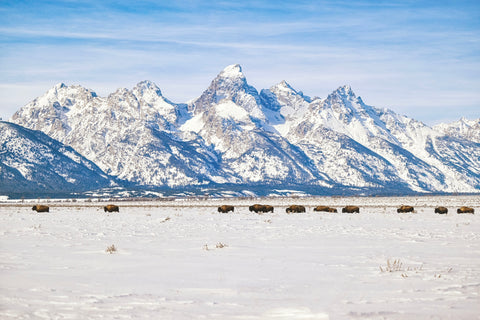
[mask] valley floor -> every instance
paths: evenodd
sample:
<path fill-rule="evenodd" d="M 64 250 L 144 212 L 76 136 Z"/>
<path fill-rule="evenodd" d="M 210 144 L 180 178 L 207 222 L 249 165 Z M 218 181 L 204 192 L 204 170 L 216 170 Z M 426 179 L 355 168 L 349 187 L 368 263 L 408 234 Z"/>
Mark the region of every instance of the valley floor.
<path fill-rule="evenodd" d="M 102 208 L 105 203 L 85 202 L 50 202 L 50 213 L 36 213 L 31 210 L 32 203 L 0 202 L 0 319 L 480 319 L 480 196 L 446 197 L 345 198 L 191 200 L 160 202 L 117 202 L 120 206 L 120 213 L 104 213 Z M 338 209 L 347 204 L 360 205 L 360 214 L 312 212 L 313 205 L 330 205 Z M 248 205 L 256 202 L 275 205 L 275 212 L 261 215 L 249 212 Z M 307 205 L 307 213 L 285 214 L 285 207 L 290 204 Z M 219 214 L 216 209 L 219 204 L 235 204 L 235 213 Z M 416 213 L 398 214 L 395 209 L 402 204 L 415 205 Z M 456 208 L 463 205 L 474 206 L 476 214 L 456 215 Z M 449 215 L 434 214 L 436 204 L 448 207 Z M 109 253 L 105 250 L 113 245 L 116 250 Z"/>

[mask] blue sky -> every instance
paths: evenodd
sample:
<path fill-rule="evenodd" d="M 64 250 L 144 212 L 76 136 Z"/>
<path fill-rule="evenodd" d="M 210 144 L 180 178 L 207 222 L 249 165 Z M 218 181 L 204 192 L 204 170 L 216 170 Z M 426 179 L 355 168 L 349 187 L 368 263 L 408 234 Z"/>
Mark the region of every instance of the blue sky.
<path fill-rule="evenodd" d="M 248 1 L 148 1 L 41 1 L 1 0 L 0 8 L 0 117 L 7 119 L 18 109 L 59 82 L 82 85 L 104 96 L 122 86 L 130 88 L 142 80 L 152 80 L 160 87 L 164 96 L 175 102 L 183 102 L 198 97 L 211 81 L 226 65 L 240 63 L 249 83 L 258 89 L 267 88 L 283 80 L 308 95 L 324 97 L 341 85 L 347 84 L 370 105 L 389 108 L 429 124 L 458 120 L 462 115 L 472 119 L 480 117 L 480 1 Z"/>

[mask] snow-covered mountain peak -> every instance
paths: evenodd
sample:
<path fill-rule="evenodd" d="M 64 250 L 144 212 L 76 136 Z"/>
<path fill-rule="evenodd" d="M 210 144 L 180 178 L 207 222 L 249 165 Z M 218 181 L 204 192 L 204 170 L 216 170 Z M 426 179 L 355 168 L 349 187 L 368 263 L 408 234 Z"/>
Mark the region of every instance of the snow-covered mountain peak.
<path fill-rule="evenodd" d="M 292 91 L 296 93 L 297 91 L 292 88 L 285 80 L 282 80 L 281 82 L 276 85 L 271 87 L 270 89 L 273 91 L 275 90 L 278 91 L 293 92 Z"/>
<path fill-rule="evenodd" d="M 256 89 L 255 89 L 247 84 L 246 78 L 242 71 L 241 66 L 237 64 L 228 66 L 222 70 L 212 82 L 209 88 L 210 90 L 213 86 L 214 90 L 220 91 L 224 90 L 232 93 L 233 91 L 240 90 L 249 91 L 253 89 L 256 93 Z"/>
<path fill-rule="evenodd" d="M 238 90 L 243 91 L 250 91 L 252 90 L 256 92 L 256 89 L 248 85 L 245 76 L 242 72 L 242 68 L 238 64 L 228 66 L 220 72 L 217 76 L 211 83 L 207 91 L 213 91 L 222 95 L 226 95 L 228 99 L 228 97 L 236 94 Z M 217 103 L 219 100 L 217 98 Z"/>
<path fill-rule="evenodd" d="M 434 129 L 444 134 L 462 138 L 463 139 L 467 139 L 475 142 L 480 143 L 480 118 L 476 119 L 470 120 L 464 117 L 454 122 L 448 124 L 444 123 L 434 126 Z"/>
<path fill-rule="evenodd" d="M 349 100 L 353 100 L 357 98 L 357 97 L 350 86 L 349 85 L 345 85 L 338 88 L 329 95 L 339 97 L 343 99 Z"/>
<path fill-rule="evenodd" d="M 96 93 L 79 85 L 72 85 L 68 86 L 63 83 L 58 83 L 48 90 L 45 94 L 34 100 L 39 101 L 49 101 L 53 99 L 59 99 L 76 97 L 80 95 L 82 96 L 86 95 L 92 97 L 97 97 Z"/>
<path fill-rule="evenodd" d="M 140 82 L 131 90 L 134 92 L 144 93 L 147 92 L 154 92 L 156 95 L 161 96 L 162 96 L 162 94 L 160 89 L 154 82 L 147 80 L 145 80 Z"/>
<path fill-rule="evenodd" d="M 232 64 L 234 65 L 230 65 L 225 68 L 220 72 L 219 77 L 228 78 L 240 78 L 244 79 L 245 77 L 243 73 L 242 74 L 242 69 L 240 65 L 238 64 Z"/>
<path fill-rule="evenodd" d="M 57 89 L 58 91 L 58 89 L 66 87 L 66 85 L 62 82 L 58 83 L 53 87 L 53 88 Z"/>
<path fill-rule="evenodd" d="M 155 83 L 151 81 L 145 80 L 146 81 L 139 82 L 131 91 L 141 103 L 144 102 L 148 105 L 154 106 L 155 105 L 166 105 L 159 109 L 169 109 L 170 111 L 166 113 L 170 113 L 175 104 L 170 101 L 163 96 L 161 91 L 159 87 Z M 160 111 L 161 113 L 164 111 Z"/>
<path fill-rule="evenodd" d="M 284 80 L 279 83 L 271 87 L 267 90 L 265 89 L 261 91 L 260 95 L 264 106 L 269 109 L 275 111 L 279 111 L 283 117 L 290 117 L 296 113 L 300 110 L 306 110 L 311 100 L 309 97 L 305 97 L 302 92 L 296 90 Z"/>
<path fill-rule="evenodd" d="M 265 120 L 265 116 L 261 109 L 261 104 L 259 95 L 256 89 L 248 84 L 245 77 L 241 71 L 240 65 L 230 65 L 220 72 L 218 76 L 213 80 L 208 88 L 202 94 L 199 98 L 193 101 L 190 108 L 193 109 L 195 114 L 204 112 L 211 108 L 211 106 L 228 101 L 231 101 L 246 110 L 251 116 L 260 120 Z"/>
<path fill-rule="evenodd" d="M 68 86 L 63 83 L 58 83 L 42 95 L 23 107 L 11 117 L 10 121 L 20 120 L 19 123 L 24 125 L 20 119 L 32 119 L 44 118 L 52 124 L 56 119 L 64 117 L 65 113 L 69 112 L 71 108 L 75 106 L 80 110 L 90 101 L 97 98 L 96 93 L 79 85 L 74 85 Z M 37 129 L 36 126 L 31 126 L 32 129 Z M 36 124 L 39 121 L 35 121 Z"/>
<path fill-rule="evenodd" d="M 365 112 L 365 109 L 369 109 L 369 107 L 365 105 L 361 99 L 357 97 L 353 91 L 350 86 L 346 85 L 336 89 L 336 90 L 329 94 L 323 103 L 324 107 L 331 108 L 337 113 L 346 114 L 352 114 L 360 112 L 361 113 Z"/>
<path fill-rule="evenodd" d="M 469 128 L 476 125 L 480 123 L 480 119 L 478 119 L 470 120 L 465 117 L 461 117 L 461 119 L 457 122 L 462 126 Z"/>

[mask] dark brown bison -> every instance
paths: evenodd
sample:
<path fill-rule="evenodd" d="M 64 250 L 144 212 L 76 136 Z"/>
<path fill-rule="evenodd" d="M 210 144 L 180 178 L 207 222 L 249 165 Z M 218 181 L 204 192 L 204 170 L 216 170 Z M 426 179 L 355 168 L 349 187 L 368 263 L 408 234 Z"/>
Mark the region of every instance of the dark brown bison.
<path fill-rule="evenodd" d="M 106 205 L 108 206 L 104 206 L 104 212 L 119 212 L 119 207 L 115 205 Z"/>
<path fill-rule="evenodd" d="M 44 205 L 36 205 L 32 207 L 32 210 L 39 212 L 49 212 L 49 207 Z"/>
<path fill-rule="evenodd" d="M 469 207 L 461 206 L 463 207 L 458 208 L 457 211 L 458 214 L 469 213 L 474 214 L 474 209 Z"/>
<path fill-rule="evenodd" d="M 337 209 L 326 206 L 318 206 L 313 209 L 313 210 L 317 212 L 327 212 L 336 213 L 337 211 Z"/>
<path fill-rule="evenodd" d="M 343 208 L 342 209 L 342 213 L 358 213 L 360 212 L 360 208 L 357 206 L 347 206 Z"/>
<path fill-rule="evenodd" d="M 440 214 L 446 214 L 448 213 L 448 209 L 445 207 L 440 206 L 440 207 L 435 208 L 435 211 L 433 212 Z"/>
<path fill-rule="evenodd" d="M 286 213 L 299 213 L 306 212 L 306 210 L 304 206 L 300 205 L 292 205 L 286 208 Z"/>
<path fill-rule="evenodd" d="M 249 211 L 252 212 L 259 213 L 274 212 L 274 207 L 269 205 L 254 204 L 254 205 L 249 206 Z"/>
<path fill-rule="evenodd" d="M 397 209 L 397 213 L 403 213 L 412 212 L 414 211 L 414 207 L 410 206 L 402 205 L 401 207 Z"/>
<path fill-rule="evenodd" d="M 227 213 L 231 211 L 234 212 L 234 206 L 228 205 L 223 205 L 219 207 L 218 208 L 218 212 L 223 213 Z"/>
<path fill-rule="evenodd" d="M 259 204 L 255 204 L 250 206 L 249 207 L 249 211 L 252 212 L 258 213 L 261 212 L 263 213 L 264 211 L 264 207 L 266 206 Z"/>

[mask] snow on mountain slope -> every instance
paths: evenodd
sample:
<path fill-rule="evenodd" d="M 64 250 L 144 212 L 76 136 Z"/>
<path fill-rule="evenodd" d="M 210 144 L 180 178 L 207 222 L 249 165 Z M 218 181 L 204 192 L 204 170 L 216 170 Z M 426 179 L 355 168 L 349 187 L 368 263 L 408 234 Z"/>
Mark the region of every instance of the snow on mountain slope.
<path fill-rule="evenodd" d="M 170 186 L 194 184 L 201 184 L 210 179 L 206 176 L 224 176 L 216 168 L 214 155 L 197 139 L 185 142 L 175 136 L 176 126 L 184 122 L 188 116 L 186 105 L 175 105 L 164 98 L 157 86 L 149 81 L 140 82 L 133 90 L 120 89 L 105 98 L 99 97 L 93 92 L 78 86 L 68 87 L 62 84 L 56 86 L 43 96 L 24 107 L 12 117 L 12 121 L 27 127 L 38 129 L 72 147 L 92 161 L 109 174 L 134 183 L 145 185 L 166 185 Z"/>
<path fill-rule="evenodd" d="M 260 97 L 262 103 L 264 107 L 263 110 L 270 125 L 272 125 L 283 137 L 287 133 L 292 123 L 299 118 L 303 117 L 311 100 L 309 97 L 303 95 L 303 93 L 292 88 L 286 81 L 283 81 L 278 84 L 270 88 L 261 90 Z"/>
<path fill-rule="evenodd" d="M 190 107 L 195 116 L 180 127 L 184 132 L 193 131 L 204 140 L 207 145 L 211 145 L 221 157 L 220 164 L 226 172 L 229 171 L 240 179 L 236 182 L 247 183 L 308 183 L 329 185 L 317 171 L 303 152 L 289 143 L 286 139 L 271 131 L 267 123 L 267 118 L 262 109 L 261 100 L 256 90 L 248 84 L 238 64 L 226 68 L 214 79 L 209 87 L 200 97 L 192 102 Z"/>
<path fill-rule="evenodd" d="M 260 92 L 249 85 L 240 65 L 230 65 L 220 72 L 201 96 L 185 104 L 176 104 L 163 97 L 159 88 L 150 81 L 139 82 L 132 90 L 120 89 L 106 97 L 99 97 L 93 92 L 82 87 L 59 84 L 21 109 L 12 117 L 11 121 L 33 129 L 37 129 L 70 146 L 111 175 L 136 184 L 151 186 L 180 186 L 217 184 L 276 185 L 294 184 L 323 186 L 330 188 L 354 187 L 429 192 L 476 192 L 480 191 L 479 121 L 462 120 L 458 123 L 431 128 L 420 122 L 386 109 L 381 109 L 366 105 L 349 86 L 341 86 L 324 99 L 307 97 L 284 81 Z"/>
<path fill-rule="evenodd" d="M 372 187 L 391 186 L 396 185 L 399 189 L 403 188 L 407 188 L 406 184 L 398 177 L 394 166 L 383 158 L 346 135 L 335 131 L 329 128 L 316 124 L 305 119 L 289 131 L 288 135 L 292 143 L 299 146 L 314 162 L 319 172 L 321 172 L 338 184 L 349 186 L 364 187 Z"/>
<path fill-rule="evenodd" d="M 403 148 L 407 150 L 426 163 L 430 166 L 429 172 L 440 171 L 441 175 L 437 175 L 438 179 L 425 179 L 431 182 L 433 188 L 426 190 L 435 190 L 447 192 L 473 192 L 478 191 L 479 175 L 466 168 L 472 166 L 475 168 L 480 168 L 480 158 L 477 156 L 480 151 L 480 145 L 461 138 L 454 139 L 458 144 L 447 144 L 443 143 L 451 137 L 420 122 L 397 114 L 390 110 L 384 110 L 376 109 L 379 116 L 385 124 L 387 128 L 398 140 Z M 459 159 L 464 159 L 462 166 L 456 165 Z M 470 145 L 471 151 L 463 147 L 462 145 Z"/>
<path fill-rule="evenodd" d="M 84 191 L 109 186 L 114 183 L 112 179 L 106 175 L 94 164 L 83 157 L 71 148 L 64 145 L 41 132 L 28 129 L 12 123 L 0 121 L 0 191 L 21 193 L 30 192 L 55 193 L 62 192 Z"/>
<path fill-rule="evenodd" d="M 319 171 L 323 172 L 339 183 L 361 185 L 404 182 L 415 191 L 472 192 L 478 189 L 477 185 L 480 180 L 478 174 L 452 166 L 448 159 L 434 156 L 428 148 L 428 141 L 436 141 L 442 134 L 418 121 L 397 114 L 391 110 L 374 108 L 364 104 L 361 98 L 356 96 L 348 85 L 337 89 L 325 99 L 312 101 L 305 110 L 295 112 L 285 123 L 275 126 L 281 134 L 294 144 L 298 144 L 317 164 Z M 345 151 L 349 149 L 345 145 L 335 148 L 333 141 L 347 141 L 351 139 L 358 144 L 350 142 L 346 145 L 357 145 L 354 153 L 349 156 Z M 480 161 L 467 153 L 465 157 L 469 158 L 471 163 L 480 168 Z M 328 161 L 333 158 L 337 158 L 333 165 L 329 165 Z M 356 159 L 356 165 L 351 165 L 351 158 Z M 284 97 L 279 96 L 278 100 L 285 101 Z M 365 158 L 368 155 L 376 160 Z M 337 150 L 334 156 L 331 150 Z M 349 165 L 339 165 L 342 163 L 349 163 Z M 295 105 L 291 100 L 289 105 Z M 330 154 L 329 158 L 324 154 Z"/>
<path fill-rule="evenodd" d="M 448 124 L 441 124 L 434 126 L 434 129 L 441 132 L 446 135 L 460 138 L 465 139 L 479 143 L 480 143 L 480 118 L 473 120 L 469 120 L 463 117 L 459 120 Z"/>

